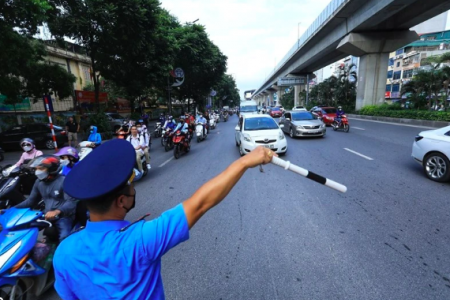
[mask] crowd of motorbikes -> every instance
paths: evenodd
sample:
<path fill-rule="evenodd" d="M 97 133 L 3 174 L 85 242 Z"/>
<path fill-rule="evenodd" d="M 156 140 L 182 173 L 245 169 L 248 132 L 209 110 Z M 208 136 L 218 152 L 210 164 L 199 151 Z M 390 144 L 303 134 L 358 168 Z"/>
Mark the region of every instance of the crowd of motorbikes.
<path fill-rule="evenodd" d="M 56 227 L 49 221 L 45 220 L 44 213 L 45 205 L 43 200 L 35 207 L 23 209 L 14 208 L 14 206 L 24 201 L 30 194 L 34 184 L 37 179 L 33 169 L 29 167 L 32 160 L 27 160 L 19 167 L 12 165 L 0 166 L 0 299 L 33 299 L 38 298 L 54 284 L 55 279 L 52 261 L 54 252 L 59 242 Z M 174 156 L 177 160 L 182 154 L 190 152 L 190 143 L 193 137 L 199 142 L 206 139 L 209 131 L 215 129 L 220 120 L 227 121 L 232 112 L 226 112 L 212 111 L 209 115 L 209 122 L 205 124 L 198 122 L 196 118 L 189 118 L 188 134 L 183 134 L 181 130 L 170 130 L 165 119 L 157 122 L 154 130 L 149 136 L 149 148 L 151 144 L 151 138 L 161 138 L 161 144 L 166 151 L 174 150 Z M 80 161 L 86 158 L 94 149 L 91 141 L 83 141 L 79 144 L 78 156 Z M 74 228 L 82 226 L 84 217 L 88 218 L 87 211 L 77 208 L 74 224 Z M 141 159 L 144 172 L 140 179 L 149 172 L 144 154 Z M 125 139 L 129 133 L 119 129 L 116 134 L 117 139 Z M 0 161 L 3 160 L 3 151 L 0 147 Z M 135 172 L 139 173 L 135 165 Z"/>

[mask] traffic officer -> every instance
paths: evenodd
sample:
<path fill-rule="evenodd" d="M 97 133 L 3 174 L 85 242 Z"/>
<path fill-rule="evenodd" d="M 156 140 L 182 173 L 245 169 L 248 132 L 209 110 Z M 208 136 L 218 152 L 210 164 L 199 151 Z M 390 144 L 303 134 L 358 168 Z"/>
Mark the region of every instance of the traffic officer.
<path fill-rule="evenodd" d="M 55 289 L 64 300 L 77 299 L 83 300 L 100 299 L 164 299 L 164 292 L 161 275 L 161 257 L 172 248 L 189 238 L 189 230 L 206 212 L 224 199 L 248 168 L 269 163 L 275 154 L 270 150 L 260 147 L 231 164 L 226 170 L 205 184 L 184 202 L 165 212 L 158 218 L 151 221 L 138 220 L 133 223 L 125 220 L 126 214 L 135 207 L 136 193 L 132 183 L 135 160 L 135 152 L 131 144 L 119 138 L 106 143 L 83 160 L 66 176 L 64 190 L 68 195 L 86 202 L 91 217 L 85 228 L 72 234 L 62 241 L 55 253 L 53 262 L 56 276 Z"/>

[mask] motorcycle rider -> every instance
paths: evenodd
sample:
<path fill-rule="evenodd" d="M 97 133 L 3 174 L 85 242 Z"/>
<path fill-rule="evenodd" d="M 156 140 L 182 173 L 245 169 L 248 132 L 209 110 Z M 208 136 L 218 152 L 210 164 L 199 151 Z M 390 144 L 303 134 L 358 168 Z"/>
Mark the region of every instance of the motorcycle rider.
<path fill-rule="evenodd" d="M 175 132 L 179 130 L 180 130 L 183 135 L 186 136 L 187 140 L 190 141 L 189 131 L 189 127 L 187 123 L 185 123 L 185 118 L 184 116 L 180 116 L 178 125 L 177 126 L 174 131 Z"/>
<path fill-rule="evenodd" d="M 24 152 L 21 156 L 19 160 L 15 165 L 16 167 L 20 167 L 22 164 L 26 164 L 36 157 L 44 155 L 42 151 L 36 149 L 35 144 L 33 140 L 29 138 L 24 138 L 20 141 L 20 145 Z"/>
<path fill-rule="evenodd" d="M 45 203 L 45 219 L 55 224 L 58 230 L 59 237 L 59 241 L 61 241 L 70 234 L 72 228 L 77 201 L 73 198 L 64 193 L 63 186 L 65 176 L 59 174 L 62 168 L 59 157 L 52 155 L 44 155 L 36 158 L 30 163 L 30 167 L 35 169 L 35 174 L 38 179 L 35 183 L 29 197 L 23 202 L 15 206 L 15 208 L 28 208 L 36 206 L 42 198 Z"/>
<path fill-rule="evenodd" d="M 95 126 L 90 126 L 90 134 L 88 138 L 88 141 L 93 142 L 87 147 L 95 148 L 101 145 L 102 139 L 100 134 L 98 133 L 97 132 L 97 127 Z"/>
<path fill-rule="evenodd" d="M 161 113 L 159 118 L 159 122 L 162 124 L 165 124 L 166 119 L 164 115 L 164 113 Z"/>
<path fill-rule="evenodd" d="M 71 171 L 74 166 L 78 164 L 79 160 L 79 157 L 78 152 L 75 148 L 71 147 L 63 147 L 54 155 L 60 157 L 60 162 L 62 166 L 62 170 L 61 174 L 65 176 Z"/>
<path fill-rule="evenodd" d="M 173 132 L 173 129 L 175 129 L 177 125 L 175 121 L 174 121 L 172 116 L 169 116 L 166 122 L 163 127 L 164 130 L 167 130 L 169 127 Z"/>
<path fill-rule="evenodd" d="M 342 108 L 342 106 L 338 106 L 338 109 L 336 113 L 336 120 L 338 124 L 338 128 L 339 126 L 340 128 L 341 124 L 342 117 L 345 113 Z"/>
<path fill-rule="evenodd" d="M 131 129 L 131 135 L 127 137 L 127 141 L 131 143 L 135 150 L 136 154 L 136 162 L 138 167 L 138 171 L 141 173 L 136 177 L 141 177 L 143 173 L 143 168 L 142 164 L 141 159 L 144 154 L 143 147 L 144 149 L 144 140 L 143 136 L 139 135 L 138 131 L 136 126 L 132 126 Z"/>
<path fill-rule="evenodd" d="M 130 121 L 124 120 L 123 124 L 121 126 L 116 132 L 116 134 L 119 134 L 122 130 L 125 133 L 123 137 L 125 139 L 128 134 L 129 136 L 130 132 L 131 125 Z"/>
<path fill-rule="evenodd" d="M 146 158 L 147 165 L 147 169 L 150 170 L 151 169 L 149 151 L 149 146 L 150 140 L 149 135 L 147 131 L 147 129 L 143 123 L 139 122 L 136 126 L 138 131 L 138 134 L 143 137 L 144 141 L 144 145 L 142 149 Z"/>
<path fill-rule="evenodd" d="M 196 123 L 201 123 L 203 126 L 203 135 L 206 136 L 206 128 L 207 120 L 204 118 L 202 113 L 200 112 L 199 111 L 199 115 L 197 120 Z"/>

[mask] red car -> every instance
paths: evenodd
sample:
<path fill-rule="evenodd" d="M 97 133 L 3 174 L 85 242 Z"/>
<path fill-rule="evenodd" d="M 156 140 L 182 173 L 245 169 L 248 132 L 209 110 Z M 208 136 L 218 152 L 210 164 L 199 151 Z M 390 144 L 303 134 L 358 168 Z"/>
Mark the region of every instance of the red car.
<path fill-rule="evenodd" d="M 311 110 L 311 112 L 322 118 L 322 120 L 326 125 L 331 126 L 332 122 L 333 123 L 336 116 L 337 109 L 333 107 L 316 107 Z"/>
<path fill-rule="evenodd" d="M 278 107 L 274 107 L 269 110 L 269 115 L 274 118 L 278 118 L 282 116 L 282 112 L 280 108 Z"/>

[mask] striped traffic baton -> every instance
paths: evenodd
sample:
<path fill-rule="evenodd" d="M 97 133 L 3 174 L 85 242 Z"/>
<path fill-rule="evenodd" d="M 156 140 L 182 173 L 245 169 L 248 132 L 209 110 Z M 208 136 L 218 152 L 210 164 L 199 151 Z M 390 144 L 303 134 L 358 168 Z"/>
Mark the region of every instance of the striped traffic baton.
<path fill-rule="evenodd" d="M 284 168 L 285 170 L 289 170 L 300 175 L 331 188 L 343 193 L 347 192 L 347 187 L 341 184 L 317 174 L 300 167 L 282 159 L 278 157 L 274 156 L 272 159 L 271 163 Z"/>

